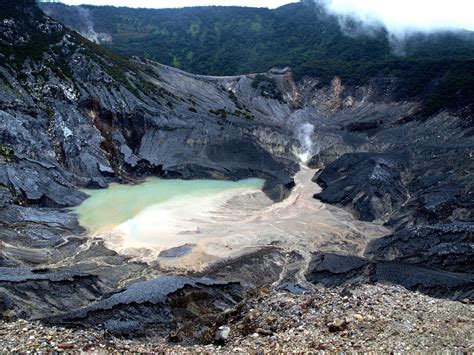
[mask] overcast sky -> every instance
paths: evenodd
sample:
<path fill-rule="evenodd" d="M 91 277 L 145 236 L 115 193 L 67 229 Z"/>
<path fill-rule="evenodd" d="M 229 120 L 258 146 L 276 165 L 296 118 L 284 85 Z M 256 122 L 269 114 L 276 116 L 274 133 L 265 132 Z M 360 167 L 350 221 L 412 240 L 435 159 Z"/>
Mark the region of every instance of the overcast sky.
<path fill-rule="evenodd" d="M 440 29 L 465 29 L 474 30 L 474 0 L 317 0 L 325 2 L 330 10 L 338 14 L 354 16 L 369 23 L 380 22 L 384 23 L 391 32 L 401 32 L 409 30 L 417 30 L 428 31 Z M 85 3 L 96 5 L 107 5 L 137 7 L 162 8 L 213 5 L 232 5 L 274 8 L 298 0 L 165 0 L 63 0 L 66 4 L 76 5 Z"/>

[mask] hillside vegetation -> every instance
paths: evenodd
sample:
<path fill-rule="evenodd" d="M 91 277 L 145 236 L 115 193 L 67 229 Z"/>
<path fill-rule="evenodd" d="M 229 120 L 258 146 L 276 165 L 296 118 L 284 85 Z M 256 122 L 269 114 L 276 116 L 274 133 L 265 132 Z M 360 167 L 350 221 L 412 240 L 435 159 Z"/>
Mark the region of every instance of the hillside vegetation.
<path fill-rule="evenodd" d="M 454 108 L 463 106 L 474 98 L 474 34 L 470 32 L 447 32 L 429 35 L 413 35 L 401 40 L 393 40 L 384 28 L 365 28 L 359 23 L 346 20 L 343 24 L 337 17 L 327 14 L 323 7 L 310 1 L 304 1 L 275 9 L 234 7 L 201 7 L 178 9 L 136 9 L 99 6 L 70 7 L 59 4 L 43 4 L 46 12 L 82 33 L 100 40 L 105 37 L 101 44 L 127 56 L 141 56 L 194 73 L 210 75 L 232 75 L 266 71 L 275 66 L 291 66 L 298 79 L 306 75 L 319 78 L 321 86 L 328 84 L 334 76 L 340 75 L 344 83 L 355 85 L 366 84 L 373 77 L 393 78 L 398 82 L 397 99 L 407 99 L 418 96 L 428 98 L 426 112 L 432 113 L 444 107 Z"/>
<path fill-rule="evenodd" d="M 248 41 L 238 48 L 257 51 L 247 59 L 236 49 L 228 64 L 241 67 L 252 57 L 261 65 L 244 69 L 263 72 L 237 76 L 211 77 L 195 75 L 149 60 L 124 56 L 100 45 L 111 39 L 110 48 L 118 44 L 113 36 L 91 25 L 90 19 L 113 25 L 105 12 L 102 19 L 91 10 L 59 6 L 86 27 L 76 29 L 101 43 L 94 43 L 44 13 L 30 0 L 0 0 L 0 244 L 0 349 L 13 352 L 226 352 L 422 352 L 473 352 L 474 288 L 474 178 L 474 115 L 463 115 L 472 103 L 472 55 L 455 49 L 455 39 L 442 46 L 419 40 L 419 48 L 438 47 L 436 55 L 411 52 L 404 57 L 392 55 L 383 31 L 367 36 L 347 37 L 321 12 L 321 22 L 313 21 L 328 39 L 318 48 L 299 44 L 315 38 L 295 31 L 311 24 L 297 21 L 294 16 L 310 16 L 301 4 L 274 10 L 204 8 L 174 11 L 177 25 L 185 27 L 187 13 L 235 12 L 266 13 L 290 12 L 281 19 L 292 23 L 264 41 Z M 115 205 L 92 207 L 90 216 L 105 227 L 96 234 L 75 207 L 110 187 L 132 191 L 154 206 L 152 211 L 119 191 Z M 230 187 L 214 198 L 208 180 L 237 181 L 252 178 L 265 179 L 261 191 Z M 176 198 L 163 200 L 162 186 L 145 196 L 139 184 L 149 178 L 166 185 L 171 182 Z M 209 64 L 228 47 L 224 40 L 195 63 Z M 135 13 L 153 14 L 161 11 L 110 9 L 110 14 L 124 10 L 123 24 L 133 20 Z M 216 15 L 191 30 L 197 40 L 182 45 L 195 46 L 202 30 L 220 17 Z M 238 43 L 241 29 L 236 24 L 224 38 Z M 295 76 L 284 69 L 267 71 L 274 65 L 292 65 Z M 130 219 L 124 223 L 114 218 L 120 215 Z M 286 48 L 276 47 L 286 37 Z M 255 23 L 252 30 L 266 32 Z M 452 105 L 455 111 L 438 110 Z M 412 92 L 425 100 L 413 100 Z"/>

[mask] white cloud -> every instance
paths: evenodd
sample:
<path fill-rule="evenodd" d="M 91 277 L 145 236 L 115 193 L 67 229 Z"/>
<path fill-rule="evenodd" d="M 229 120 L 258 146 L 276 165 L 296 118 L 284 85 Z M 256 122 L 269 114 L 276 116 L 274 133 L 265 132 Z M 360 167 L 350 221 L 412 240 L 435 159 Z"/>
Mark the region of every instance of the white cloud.
<path fill-rule="evenodd" d="M 371 0 L 322 0 L 330 11 L 339 15 L 350 16 L 369 24 L 378 23 L 383 23 L 390 32 L 397 34 L 402 34 L 408 31 L 420 31 L 427 32 L 437 30 L 450 30 L 461 29 L 474 30 L 474 0 Z"/>
<path fill-rule="evenodd" d="M 261 7 L 275 8 L 286 4 L 293 1 L 289 0 L 171 0 L 173 1 L 165 0 L 142 0 L 138 1 L 128 0 L 63 0 L 62 2 L 71 5 L 89 4 L 94 5 L 103 5 L 122 6 L 148 8 L 174 8 L 196 6 L 207 6 L 211 5 L 228 6 L 238 6 Z"/>

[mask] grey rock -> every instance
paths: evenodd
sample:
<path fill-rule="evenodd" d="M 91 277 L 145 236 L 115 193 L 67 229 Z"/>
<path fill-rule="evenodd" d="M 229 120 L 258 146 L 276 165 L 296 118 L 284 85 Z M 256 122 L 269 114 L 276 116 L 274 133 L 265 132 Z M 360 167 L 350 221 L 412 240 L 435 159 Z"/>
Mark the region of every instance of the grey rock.
<path fill-rule="evenodd" d="M 186 244 L 181 246 L 164 250 L 158 255 L 161 258 L 179 258 L 188 255 L 193 249 L 196 245 L 194 244 Z"/>
<path fill-rule="evenodd" d="M 306 274 L 306 278 L 313 283 L 331 287 L 349 284 L 378 283 L 389 283 L 401 285 L 409 289 L 423 292 L 438 297 L 447 297 L 455 299 L 473 298 L 474 275 L 466 273 L 457 273 L 431 268 L 422 267 L 399 262 L 380 261 L 376 262 L 361 257 L 328 253 L 318 253 L 314 255 Z"/>
<path fill-rule="evenodd" d="M 205 279 L 196 279 L 177 276 L 163 276 L 150 281 L 135 283 L 122 290 L 79 310 L 44 319 L 47 323 L 88 326 L 95 326 L 100 325 L 111 331 L 122 333 L 126 329 L 131 334 L 153 333 L 168 334 L 171 329 L 176 329 L 175 316 L 180 316 L 183 312 L 187 312 L 191 323 L 189 327 L 195 329 L 199 328 L 201 324 L 205 324 L 205 317 L 214 317 L 219 313 L 236 305 L 242 298 L 242 288 L 237 284 L 232 284 Z M 198 297 L 200 305 L 194 304 L 194 297 Z M 189 337 L 195 336 L 195 330 L 188 332 Z M 201 304 L 205 298 L 208 303 Z M 199 324 L 195 322 L 199 319 Z"/>
<path fill-rule="evenodd" d="M 402 181 L 401 172 L 404 168 L 406 157 L 398 154 L 376 153 L 350 153 L 343 156 L 327 166 L 317 177 L 316 181 L 324 190 L 315 197 L 325 202 L 347 206 L 354 210 L 358 217 L 362 220 L 370 221 L 384 216 L 398 210 L 408 197 L 408 192 Z"/>
<path fill-rule="evenodd" d="M 229 337 L 231 329 L 230 327 L 226 326 L 220 326 L 218 329 L 218 330 L 215 337 L 216 343 L 220 345 L 224 345 L 227 341 Z"/>
<path fill-rule="evenodd" d="M 404 228 L 397 231 L 394 234 L 381 238 L 370 243 L 365 252 L 367 257 L 377 260 L 384 260 L 397 261 L 433 267 L 456 272 L 463 272 L 470 273 L 474 268 L 474 226 L 472 223 L 460 222 L 455 223 L 443 224 L 438 224 L 420 227 Z"/>

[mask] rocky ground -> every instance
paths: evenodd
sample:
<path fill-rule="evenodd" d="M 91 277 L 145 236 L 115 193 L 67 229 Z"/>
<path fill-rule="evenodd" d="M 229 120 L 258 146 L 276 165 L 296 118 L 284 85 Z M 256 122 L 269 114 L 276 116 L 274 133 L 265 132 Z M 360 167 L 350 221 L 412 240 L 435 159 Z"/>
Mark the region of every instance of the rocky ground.
<path fill-rule="evenodd" d="M 221 316 L 226 319 L 225 326 L 216 327 L 215 331 L 203 334 L 202 345 L 188 346 L 171 344 L 179 332 L 171 334 L 168 339 L 152 339 L 130 340 L 115 337 L 102 330 L 86 330 L 49 327 L 36 323 L 21 321 L 0 323 L 0 350 L 5 351 L 69 351 L 189 352 L 234 352 L 317 351 L 376 351 L 380 352 L 395 351 L 437 351 L 472 352 L 474 348 L 474 309 L 472 304 L 438 299 L 411 292 L 399 286 L 386 285 L 366 286 L 315 289 L 302 294 L 295 294 L 284 291 L 271 291 L 264 288 L 256 289 L 252 296 Z"/>
<path fill-rule="evenodd" d="M 279 91 L 284 100 L 266 96 L 255 85 L 256 75 L 217 78 L 192 75 L 152 62 L 120 58 L 100 49 L 41 13 L 33 0 L 7 2 L 0 13 L 0 318 L 13 321 L 0 325 L 0 351 L 84 350 L 199 351 L 354 350 L 473 350 L 472 327 L 474 291 L 474 213 L 474 133 L 469 108 L 456 112 L 443 111 L 426 118 L 418 113 L 424 102 L 401 102 L 391 94 L 392 83 L 374 78 L 366 87 L 345 86 L 337 76 L 328 87 L 321 88 L 316 77 L 294 81 L 293 75 L 264 74 L 266 82 Z M 87 197 L 79 188 L 103 188 L 112 182 L 135 182 L 149 176 L 168 178 L 236 180 L 254 176 L 267 180 L 262 191 L 272 200 L 286 204 L 286 221 L 278 215 L 278 234 L 270 231 L 272 238 L 297 230 L 295 220 L 311 227 L 286 249 L 274 239 L 260 239 L 258 251 L 251 247 L 247 254 L 215 264 L 197 274 L 165 273 L 162 260 L 146 263 L 133 260 L 88 237 L 69 210 Z M 323 191 L 301 190 L 297 162 L 302 153 L 314 154 L 308 165 L 319 173 L 308 177 L 319 184 Z M 389 234 L 373 241 L 361 227 L 364 222 L 383 224 Z M 277 290 L 289 283 L 298 283 L 312 290 L 300 296 Z M 322 203 L 346 210 L 335 218 L 320 217 Z M 287 214 L 304 202 L 304 219 Z M 254 243 L 255 224 L 240 234 Z M 451 299 L 442 301 L 405 290 L 401 287 Z M 327 227 L 340 236 L 337 240 L 322 234 Z M 305 193 L 296 202 L 290 194 L 299 189 Z M 170 342 L 200 345 L 194 347 L 169 346 Z M 250 296 L 247 291 L 267 285 L 272 285 Z M 356 283 L 369 284 L 352 289 L 339 288 Z M 26 323 L 17 319 L 42 320 L 44 324 Z M 260 229 L 269 230 L 267 221 L 260 218 Z M 118 338 L 117 333 L 135 338 L 132 342 Z M 65 326 L 82 326 L 84 330 L 59 328 Z M 329 288 L 313 290 L 315 284 Z M 319 245 L 310 249 L 308 240 Z M 324 252 L 309 255 L 311 249 Z M 401 286 L 380 286 L 389 283 Z"/>

